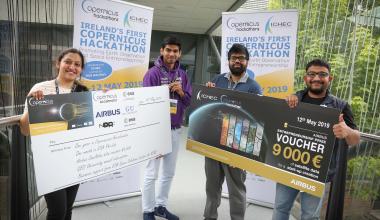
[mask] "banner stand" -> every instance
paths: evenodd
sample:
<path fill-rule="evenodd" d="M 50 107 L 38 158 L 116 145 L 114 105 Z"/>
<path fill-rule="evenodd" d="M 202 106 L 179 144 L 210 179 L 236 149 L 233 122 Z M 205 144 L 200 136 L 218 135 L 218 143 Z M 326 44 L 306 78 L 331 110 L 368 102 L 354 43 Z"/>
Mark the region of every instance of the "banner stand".
<path fill-rule="evenodd" d="M 134 192 L 125 194 L 121 194 L 113 196 L 104 197 L 91 199 L 80 201 L 76 201 L 74 204 L 75 207 L 87 205 L 97 203 L 109 201 L 121 199 L 133 197 L 142 195 L 141 190 Z"/>

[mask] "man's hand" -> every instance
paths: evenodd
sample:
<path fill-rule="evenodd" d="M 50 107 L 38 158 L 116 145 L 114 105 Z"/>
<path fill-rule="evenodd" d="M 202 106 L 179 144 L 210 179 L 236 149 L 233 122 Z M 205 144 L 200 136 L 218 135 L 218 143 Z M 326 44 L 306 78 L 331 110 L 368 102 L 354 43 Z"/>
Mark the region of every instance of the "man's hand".
<path fill-rule="evenodd" d="M 183 91 L 181 83 L 176 81 L 177 82 L 174 82 L 170 84 L 169 83 L 169 88 L 171 92 L 175 92 L 180 95 L 181 98 L 185 95 Z"/>
<path fill-rule="evenodd" d="M 289 107 L 292 108 L 296 107 L 298 104 L 298 97 L 295 95 L 291 95 L 287 97 L 286 96 L 285 100 L 288 104 Z"/>
<path fill-rule="evenodd" d="M 215 83 L 209 82 L 207 82 L 206 85 L 208 87 L 215 87 Z"/>
<path fill-rule="evenodd" d="M 346 124 L 343 118 L 343 114 L 340 114 L 339 118 L 339 122 L 333 126 L 333 132 L 336 137 L 340 139 L 342 139 L 347 138 L 352 131 L 352 129 L 346 125 Z"/>
<path fill-rule="evenodd" d="M 43 96 L 43 92 L 42 90 L 38 90 L 36 91 L 30 92 L 28 95 L 28 97 L 32 97 L 36 99 L 36 100 L 40 100 L 43 99 L 44 95 Z"/>

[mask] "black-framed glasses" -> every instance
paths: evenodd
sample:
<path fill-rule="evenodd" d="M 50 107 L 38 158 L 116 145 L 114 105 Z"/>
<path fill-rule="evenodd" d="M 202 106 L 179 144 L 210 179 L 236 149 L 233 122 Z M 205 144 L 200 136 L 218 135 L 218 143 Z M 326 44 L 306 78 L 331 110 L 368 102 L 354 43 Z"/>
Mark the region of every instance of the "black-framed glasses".
<path fill-rule="evenodd" d="M 232 55 L 230 58 L 230 59 L 232 62 L 236 62 L 238 60 L 241 62 L 245 61 L 246 59 L 247 61 L 247 57 L 245 56 L 236 56 Z"/>
<path fill-rule="evenodd" d="M 311 78 L 314 78 L 318 75 L 319 78 L 324 78 L 330 75 L 328 74 L 330 73 L 324 72 L 317 72 L 309 71 L 311 72 L 307 72 L 306 75 Z"/>

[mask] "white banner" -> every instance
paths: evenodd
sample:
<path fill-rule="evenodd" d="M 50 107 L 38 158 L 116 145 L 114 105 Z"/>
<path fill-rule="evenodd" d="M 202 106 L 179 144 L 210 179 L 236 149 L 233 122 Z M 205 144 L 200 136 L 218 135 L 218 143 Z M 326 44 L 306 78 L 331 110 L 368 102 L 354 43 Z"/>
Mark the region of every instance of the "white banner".
<path fill-rule="evenodd" d="M 295 64 L 296 41 L 297 37 L 298 14 L 296 10 L 285 10 L 283 11 L 226 12 L 222 14 L 222 36 L 221 73 L 229 72 L 228 61 L 228 51 L 235 42 L 244 45 L 249 51 L 250 57 L 247 71 L 250 77 L 255 79 L 263 89 L 263 95 L 280 98 L 285 97 L 293 92 Z"/>
<path fill-rule="evenodd" d="M 118 89 L 136 87 L 142 86 L 142 79 L 148 68 L 149 60 L 153 14 L 153 8 L 151 8 L 122 1 L 108 0 L 74 0 L 74 30 L 73 47 L 80 49 L 84 54 L 87 61 L 83 72 L 81 81 L 92 90 L 101 90 L 105 88 L 112 89 Z"/>
<path fill-rule="evenodd" d="M 38 193 L 40 195 L 109 174 L 127 167 L 171 152 L 171 136 L 169 95 L 167 86 L 116 90 L 112 90 L 105 93 L 101 91 L 64 94 L 45 96 L 43 100 L 28 99 L 28 105 L 32 146 Z"/>
<path fill-rule="evenodd" d="M 120 171 L 86 182 L 81 184 L 77 194 L 74 206 L 77 206 L 90 204 L 104 201 L 105 199 L 109 201 L 110 200 L 119 199 L 139 195 L 141 194 L 140 189 L 140 174 L 141 166 L 146 165 L 143 163 L 139 163 L 141 164 L 134 165 Z"/>

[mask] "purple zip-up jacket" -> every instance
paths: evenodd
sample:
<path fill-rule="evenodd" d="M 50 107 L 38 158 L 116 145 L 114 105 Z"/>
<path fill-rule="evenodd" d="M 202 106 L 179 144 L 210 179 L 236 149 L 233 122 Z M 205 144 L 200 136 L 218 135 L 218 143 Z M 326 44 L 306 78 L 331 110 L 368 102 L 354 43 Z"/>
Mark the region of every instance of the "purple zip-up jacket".
<path fill-rule="evenodd" d="M 185 95 L 182 99 L 176 92 L 170 92 L 170 98 L 178 100 L 177 107 L 177 114 L 171 114 L 171 128 L 174 129 L 180 128 L 183 122 L 184 112 L 185 110 L 190 104 L 191 97 L 192 93 L 192 89 L 186 73 L 185 71 L 180 68 L 179 60 L 176 62 L 174 68 L 170 71 L 164 64 L 161 55 L 155 62 L 154 66 L 148 70 L 144 77 L 143 82 L 143 87 L 158 86 L 168 84 L 176 80 L 181 82 L 182 88 Z"/>

